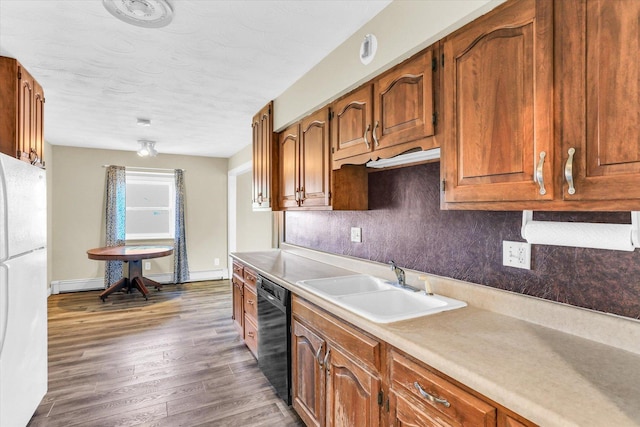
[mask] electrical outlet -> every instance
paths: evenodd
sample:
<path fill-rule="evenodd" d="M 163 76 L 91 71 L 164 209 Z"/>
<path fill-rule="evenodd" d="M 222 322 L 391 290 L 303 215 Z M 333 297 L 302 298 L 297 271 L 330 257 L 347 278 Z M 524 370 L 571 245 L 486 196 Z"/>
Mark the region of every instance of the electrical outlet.
<path fill-rule="evenodd" d="M 359 227 L 351 227 L 351 236 L 350 238 L 351 242 L 360 243 L 362 242 L 362 229 Z"/>
<path fill-rule="evenodd" d="M 218 258 L 214 258 L 214 264 L 215 266 L 219 266 L 220 264 L 220 259 Z"/>
<path fill-rule="evenodd" d="M 524 242 L 503 241 L 503 265 L 518 268 L 531 270 L 531 244 Z"/>
<path fill-rule="evenodd" d="M 144 269 L 146 270 L 150 270 L 151 268 L 151 262 L 147 261 L 145 261 L 144 264 Z"/>

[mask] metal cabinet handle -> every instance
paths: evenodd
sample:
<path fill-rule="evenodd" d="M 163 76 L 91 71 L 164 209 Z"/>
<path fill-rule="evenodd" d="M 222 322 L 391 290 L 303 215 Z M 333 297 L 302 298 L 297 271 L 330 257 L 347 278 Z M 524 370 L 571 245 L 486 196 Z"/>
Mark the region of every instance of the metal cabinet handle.
<path fill-rule="evenodd" d="M 248 331 L 247 334 L 250 338 L 254 338 L 255 335 L 254 332 L 250 331 Z"/>
<path fill-rule="evenodd" d="M 262 204 L 264 199 L 263 200 L 263 196 L 262 193 L 259 193 L 258 196 L 257 201 L 260 206 Z"/>
<path fill-rule="evenodd" d="M 298 202 L 300 201 L 300 189 L 298 188 L 296 188 L 295 193 L 295 201 Z"/>
<path fill-rule="evenodd" d="M 321 358 L 320 359 L 320 355 L 322 348 L 322 344 L 318 349 L 315 355 L 315 358 L 318 362 L 321 369 L 323 366 L 323 362 Z"/>
<path fill-rule="evenodd" d="M 439 398 L 432 395 L 427 392 L 422 388 L 418 382 L 414 382 L 414 385 L 421 395 L 423 397 L 433 403 L 440 404 L 448 408 L 452 405 L 445 399 Z"/>
<path fill-rule="evenodd" d="M 367 148 L 370 148 L 371 146 L 369 142 L 367 137 L 367 133 L 369 132 L 371 126 L 368 124 L 363 136 L 365 144 L 366 144 Z"/>
<path fill-rule="evenodd" d="M 546 152 L 542 151 L 539 156 L 540 158 L 538 165 L 536 169 L 536 178 L 539 185 L 539 194 L 541 195 L 545 195 L 546 193 L 546 188 L 545 190 L 543 171 L 544 161 L 546 156 Z"/>
<path fill-rule="evenodd" d="M 573 160 L 575 152 L 575 148 L 571 147 L 568 151 L 569 156 L 565 165 L 564 175 L 567 182 L 569 186 L 568 190 L 568 194 L 571 195 L 575 194 L 576 191 L 574 186 L 573 173 Z"/>
<path fill-rule="evenodd" d="M 303 202 L 306 200 L 306 194 L 303 186 L 302 188 L 301 186 L 300 191 L 300 201 Z"/>
<path fill-rule="evenodd" d="M 255 301 L 251 299 L 248 299 L 247 302 L 248 304 L 253 305 L 255 304 Z"/>
<path fill-rule="evenodd" d="M 379 147 L 379 141 L 376 134 L 376 131 L 379 125 L 379 121 L 376 121 L 376 122 L 373 129 L 372 134 L 375 146 L 375 147 Z"/>
<path fill-rule="evenodd" d="M 328 373 L 330 370 L 330 366 L 328 365 L 328 361 L 330 354 L 330 349 L 331 351 L 330 347 L 328 350 L 327 348 L 327 352 L 324 358 L 323 362 L 321 366 L 325 365 Z"/>

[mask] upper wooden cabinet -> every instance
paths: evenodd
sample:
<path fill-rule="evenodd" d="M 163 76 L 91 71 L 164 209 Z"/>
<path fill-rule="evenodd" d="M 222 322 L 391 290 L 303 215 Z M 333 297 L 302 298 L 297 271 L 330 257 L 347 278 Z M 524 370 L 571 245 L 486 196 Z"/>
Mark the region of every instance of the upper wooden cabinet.
<path fill-rule="evenodd" d="M 395 148 L 382 153 L 385 157 L 395 155 L 412 148 L 420 147 L 424 150 L 438 146 L 434 138 L 428 138 L 434 136 L 436 119 L 434 105 L 436 88 L 434 74 L 438 69 L 437 62 L 434 58 L 434 50 L 438 46 L 434 46 L 423 51 L 418 55 L 379 77 L 374 82 L 374 122 L 372 132 L 373 145 L 376 150 Z"/>
<path fill-rule="evenodd" d="M 640 43 L 640 2 L 633 0 L 608 1 L 590 0 L 511 0 L 448 37 L 444 42 L 445 64 L 444 72 L 445 136 L 442 148 L 443 208 L 465 209 L 608 210 L 640 210 L 640 129 L 637 125 L 637 110 L 640 103 L 640 66 L 637 60 L 637 47 Z"/>
<path fill-rule="evenodd" d="M 346 166 L 338 170 L 331 170 L 330 135 L 329 108 L 325 107 L 287 128 L 278 135 L 279 155 L 280 209 L 287 210 L 295 209 L 352 210 L 366 210 L 368 206 L 368 181 L 365 166 Z"/>
<path fill-rule="evenodd" d="M 299 154 L 300 159 L 299 178 L 299 207 L 325 207 L 330 205 L 330 144 L 329 121 L 329 108 L 323 108 L 302 120 L 300 125 Z"/>
<path fill-rule="evenodd" d="M 330 167 L 329 160 L 330 156 L 329 145 L 329 108 L 324 108 L 288 128 L 279 134 L 280 178 L 280 206 L 285 209 L 298 207 L 305 208 L 320 208 L 329 206 L 330 190 L 330 183 L 329 179 Z"/>
<path fill-rule="evenodd" d="M 43 89 L 17 60 L 5 57 L 0 57 L 0 152 L 32 163 L 39 166 L 44 166 L 43 154 L 44 148 L 44 105 L 45 101 Z"/>
<path fill-rule="evenodd" d="M 365 154 L 368 160 L 372 147 L 371 133 L 372 123 L 373 85 L 367 83 L 366 85 L 345 97 L 334 102 L 332 106 L 332 148 L 333 164 L 335 169 L 339 168 L 343 160 Z"/>
<path fill-rule="evenodd" d="M 253 179 L 252 204 L 253 210 L 277 210 L 277 195 L 278 185 L 277 162 L 278 156 L 277 145 L 274 141 L 273 124 L 273 102 L 270 102 L 253 117 L 252 125 L 253 135 Z"/>
<path fill-rule="evenodd" d="M 299 122 L 279 133 L 278 137 L 279 153 L 279 181 L 280 185 L 279 194 L 280 199 L 279 206 L 284 209 L 299 206 L 299 127 Z"/>
<path fill-rule="evenodd" d="M 333 169 L 337 169 L 346 164 L 363 164 L 372 159 L 388 158 L 413 149 L 430 149 L 438 146 L 435 136 L 437 116 L 435 108 L 438 99 L 439 69 L 435 54 L 439 45 L 434 45 L 412 58 L 402 63 L 355 91 L 332 103 L 332 139 Z"/>
<path fill-rule="evenodd" d="M 559 124 L 558 135 L 561 161 L 558 172 L 562 183 L 562 198 L 566 201 L 598 201 L 617 200 L 604 208 L 620 209 L 625 203 L 628 209 L 640 210 L 640 127 L 638 122 L 640 101 L 640 63 L 637 56 L 640 43 L 640 2 L 633 0 L 602 1 L 594 0 L 564 0 L 556 2 L 556 85 L 559 92 Z M 576 150 L 571 163 L 569 152 L 570 148 Z M 583 204 L 576 202 L 567 205 L 573 206 Z"/>
<path fill-rule="evenodd" d="M 444 72 L 445 138 L 442 148 L 442 168 L 445 202 L 483 202 L 537 200 L 550 200 L 554 198 L 553 171 L 554 158 L 553 141 L 553 31 L 553 3 L 546 0 L 519 0 L 506 3 L 464 27 L 444 41 Z"/>

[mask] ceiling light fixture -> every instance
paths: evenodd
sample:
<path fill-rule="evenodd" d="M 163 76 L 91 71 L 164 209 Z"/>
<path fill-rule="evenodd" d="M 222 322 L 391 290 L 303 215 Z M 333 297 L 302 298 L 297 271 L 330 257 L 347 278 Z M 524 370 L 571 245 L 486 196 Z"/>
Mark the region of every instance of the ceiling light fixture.
<path fill-rule="evenodd" d="M 151 121 L 150 119 L 138 118 L 137 119 L 137 124 L 141 126 L 148 127 L 151 125 Z"/>
<path fill-rule="evenodd" d="M 173 8 L 168 0 L 103 0 L 104 7 L 114 16 L 124 22 L 137 26 L 149 28 L 158 28 L 166 26 L 172 21 L 173 15 Z"/>
<path fill-rule="evenodd" d="M 153 157 L 157 156 L 158 152 L 155 148 L 155 141 L 145 140 L 138 140 L 139 145 L 140 143 L 140 148 L 138 149 L 137 154 L 141 157 Z"/>

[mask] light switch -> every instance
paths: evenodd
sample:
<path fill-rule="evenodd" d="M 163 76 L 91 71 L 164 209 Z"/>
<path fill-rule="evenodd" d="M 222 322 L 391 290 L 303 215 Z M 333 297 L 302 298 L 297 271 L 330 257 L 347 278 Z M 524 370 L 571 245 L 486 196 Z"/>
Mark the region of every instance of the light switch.
<path fill-rule="evenodd" d="M 362 242 L 362 229 L 359 227 L 351 227 L 351 242 L 360 243 Z"/>

